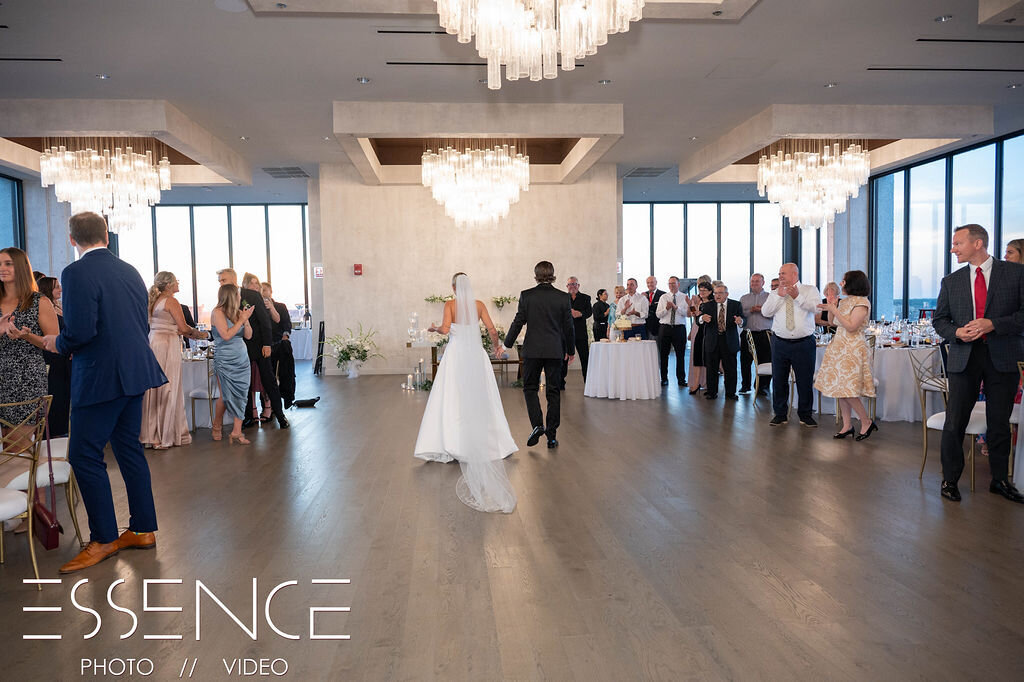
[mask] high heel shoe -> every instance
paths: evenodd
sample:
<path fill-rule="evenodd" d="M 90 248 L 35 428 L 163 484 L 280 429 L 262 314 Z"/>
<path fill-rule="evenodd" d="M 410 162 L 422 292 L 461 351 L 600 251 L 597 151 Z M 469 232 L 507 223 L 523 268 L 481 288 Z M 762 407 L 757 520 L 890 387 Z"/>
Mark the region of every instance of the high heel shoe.
<path fill-rule="evenodd" d="M 236 439 L 240 444 L 247 445 L 252 442 L 244 437 L 244 434 L 235 434 L 231 433 L 229 436 L 229 443 L 233 443 Z"/>
<path fill-rule="evenodd" d="M 223 436 L 222 431 L 222 424 L 213 424 L 211 428 L 212 438 L 215 441 L 221 441 Z"/>
<path fill-rule="evenodd" d="M 832 436 L 836 439 L 843 439 L 847 437 L 855 434 L 855 429 L 851 426 L 850 430 L 837 432 Z"/>
<path fill-rule="evenodd" d="M 872 432 L 878 430 L 877 424 L 873 420 L 867 429 L 863 434 L 858 434 L 855 438 L 856 441 L 861 441 L 866 439 L 870 436 Z"/>
<path fill-rule="evenodd" d="M 688 391 L 689 394 L 692 395 L 696 394 L 698 392 L 699 388 L 695 389 L 693 389 Z"/>

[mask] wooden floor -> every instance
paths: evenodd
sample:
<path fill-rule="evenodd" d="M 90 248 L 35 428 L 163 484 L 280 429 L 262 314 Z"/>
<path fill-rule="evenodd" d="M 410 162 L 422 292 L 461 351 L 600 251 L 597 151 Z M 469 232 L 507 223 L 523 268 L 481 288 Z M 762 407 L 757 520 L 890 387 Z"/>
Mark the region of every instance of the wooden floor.
<path fill-rule="evenodd" d="M 292 429 L 256 432 L 250 447 L 211 442 L 203 429 L 192 446 L 150 455 L 160 527 L 157 550 L 128 552 L 43 590 L 19 584 L 30 572 L 24 536 L 7 535 L 8 561 L 0 570 L 0 611 L 5 625 L 4 680 L 81 680 L 81 659 L 150 658 L 156 669 L 149 679 L 171 680 L 198 658 L 192 680 L 229 679 L 223 658 L 283 658 L 293 680 L 682 680 L 686 679 L 1021 680 L 1024 673 L 1024 508 L 987 493 L 987 463 L 979 463 L 979 489 L 958 505 L 940 499 L 937 439 L 923 481 L 918 480 L 920 425 L 886 423 L 868 442 L 833 441 L 830 418 L 818 430 L 768 427 L 768 407 L 704 401 L 670 385 L 661 400 L 629 402 L 584 398 L 578 372 L 570 375 L 557 451 L 524 447 L 529 425 L 520 390 L 501 388 L 504 407 L 520 449 L 507 463 L 520 502 L 513 515 L 484 515 L 460 504 L 455 495 L 458 466 L 416 461 L 410 456 L 427 396 L 400 391 L 401 376 L 314 377 L 300 364 L 299 395 L 323 395 L 316 409 L 291 410 Z M 200 580 L 251 627 L 253 577 L 258 577 L 258 641 L 254 642 L 204 594 L 201 637 L 197 642 L 195 580 Z M 308 608 L 349 605 L 351 612 L 318 614 L 317 632 L 351 635 L 350 641 L 310 641 Z M 183 585 L 151 585 L 150 606 L 180 606 L 182 612 L 142 612 L 142 579 L 182 579 Z M 40 558 L 41 571 L 49 578 L 77 549 L 67 536 L 61 548 Z M 278 629 L 302 636 L 297 642 L 276 635 L 264 617 L 264 600 L 276 584 L 298 580 L 275 595 L 271 616 Z M 139 629 L 124 640 L 133 620 L 106 604 L 107 587 L 120 577 L 112 599 L 139 615 Z M 87 641 L 97 619 L 71 606 L 70 586 L 84 578 L 76 600 L 101 614 L 102 630 Z M 109 461 L 123 525 L 128 525 L 122 481 Z M 61 633 L 63 641 L 15 641 L 24 633 Z M 21 613 L 22 606 L 63 605 L 64 613 Z M 351 585 L 310 585 L 311 579 L 351 579 Z M 143 640 L 144 634 L 182 634 L 180 640 Z"/>

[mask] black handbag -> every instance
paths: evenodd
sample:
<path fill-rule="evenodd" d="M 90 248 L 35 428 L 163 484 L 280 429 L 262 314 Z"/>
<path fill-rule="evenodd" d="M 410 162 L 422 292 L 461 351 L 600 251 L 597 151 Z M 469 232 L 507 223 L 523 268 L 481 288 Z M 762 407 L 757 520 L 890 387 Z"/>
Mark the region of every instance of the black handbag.
<path fill-rule="evenodd" d="M 56 516 L 56 496 L 50 444 L 49 424 L 47 422 L 46 427 L 47 459 L 49 471 L 50 506 L 46 507 L 46 499 L 37 486 L 35 490 L 35 498 L 32 509 L 33 519 L 33 533 L 40 542 L 45 550 L 54 550 L 60 545 L 60 536 L 64 531 Z"/>
<path fill-rule="evenodd" d="M 315 404 L 320 400 L 320 396 L 314 397 L 316 398 L 301 399 L 293 401 L 293 404 L 297 407 L 315 407 Z"/>

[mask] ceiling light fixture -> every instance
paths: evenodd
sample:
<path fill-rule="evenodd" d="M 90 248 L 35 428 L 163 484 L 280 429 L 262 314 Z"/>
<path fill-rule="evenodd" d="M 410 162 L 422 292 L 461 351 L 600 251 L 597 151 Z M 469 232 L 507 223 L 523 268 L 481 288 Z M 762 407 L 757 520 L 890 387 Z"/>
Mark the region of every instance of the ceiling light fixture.
<path fill-rule="evenodd" d="M 104 74 L 96 74 L 94 78 L 102 80 L 107 80 L 111 78 L 108 74 L 102 73 Z"/>
<path fill-rule="evenodd" d="M 780 206 L 782 214 L 788 218 L 792 226 L 807 229 L 821 228 L 834 222 L 836 214 L 845 211 L 849 198 L 858 196 L 860 187 L 866 183 L 870 174 L 870 152 L 858 142 L 815 139 L 800 140 L 784 139 L 771 145 L 761 157 L 758 166 L 758 193 Z"/>
<path fill-rule="evenodd" d="M 287 4 L 283 2 L 277 2 L 275 6 L 279 9 L 285 9 L 287 6 Z"/>
<path fill-rule="evenodd" d="M 519 201 L 520 192 L 529 190 L 529 157 L 518 151 L 514 143 L 495 143 L 493 147 L 483 146 L 489 143 L 477 140 L 455 140 L 445 143 L 435 152 L 428 148 L 421 158 L 421 179 L 424 186 L 430 188 L 433 198 L 444 207 L 446 215 L 452 218 L 458 227 L 486 227 L 496 225 L 499 220 L 507 216 L 511 205 Z"/>
<path fill-rule="evenodd" d="M 41 183 L 44 188 L 53 186 L 57 201 L 70 202 L 72 214 L 88 211 L 106 215 L 110 232 L 117 233 L 150 222 L 150 207 L 159 202 L 161 191 L 171 189 L 170 166 L 165 147 L 155 140 L 148 139 L 142 142 L 145 149 L 137 150 L 132 147 L 140 141 L 114 138 L 44 138 L 40 163 Z M 161 155 L 159 162 L 154 160 Z"/>
<path fill-rule="evenodd" d="M 953 15 L 946 14 L 948 15 L 942 15 L 935 18 L 934 21 L 938 23 L 945 23 L 953 19 Z"/>
<path fill-rule="evenodd" d="M 717 17 L 722 15 L 724 11 L 720 10 L 716 10 L 712 12 L 712 15 Z"/>
<path fill-rule="evenodd" d="M 323 141 L 330 141 L 332 138 L 329 136 L 325 136 L 321 139 L 323 139 Z"/>
<path fill-rule="evenodd" d="M 697 136 L 692 136 L 689 138 L 692 143 L 692 141 L 696 141 L 700 138 Z"/>
<path fill-rule="evenodd" d="M 573 71 L 577 60 L 596 53 L 598 47 L 606 43 L 610 34 L 628 32 L 630 23 L 641 19 L 644 0 L 435 0 L 441 25 L 447 33 L 457 35 L 459 43 L 468 43 L 476 37 L 475 47 L 479 55 L 487 60 L 488 89 L 501 89 L 501 66 L 505 65 L 505 78 L 510 81 L 527 78 L 533 81 L 556 78 L 560 54 L 562 71 Z"/>
<path fill-rule="evenodd" d="M 613 82 L 609 79 L 601 79 L 596 82 L 600 85 L 608 85 L 612 83 Z"/>
<path fill-rule="evenodd" d="M 1022 87 L 1024 87 L 1024 84 L 1018 83 L 1011 83 L 1007 85 L 1008 90 L 1009 89 L 1018 89 Z"/>
<path fill-rule="evenodd" d="M 835 82 L 828 82 L 823 86 L 827 89 L 832 89 L 837 87 L 839 83 Z"/>
<path fill-rule="evenodd" d="M 239 139 L 244 142 L 248 141 L 250 138 L 247 136 L 240 136 Z"/>
<path fill-rule="evenodd" d="M 369 84 L 372 80 L 370 78 L 363 76 L 361 76 L 356 78 L 357 83 L 365 85 L 365 84 Z"/>

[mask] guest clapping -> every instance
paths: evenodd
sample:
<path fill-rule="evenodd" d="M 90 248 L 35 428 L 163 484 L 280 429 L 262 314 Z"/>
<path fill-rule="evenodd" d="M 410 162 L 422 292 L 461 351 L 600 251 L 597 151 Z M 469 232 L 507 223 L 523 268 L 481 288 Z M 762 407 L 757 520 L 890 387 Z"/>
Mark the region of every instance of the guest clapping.
<path fill-rule="evenodd" d="M 239 289 L 235 284 L 223 284 L 218 291 L 218 303 L 211 315 L 212 336 L 215 342 L 214 369 L 220 388 L 220 396 L 216 402 L 212 436 L 214 440 L 221 440 L 225 410 L 233 419 L 233 428 L 229 436 L 230 441 L 238 440 L 242 444 L 250 444 L 242 433 L 242 423 L 247 413 L 246 409 L 251 373 L 249 356 L 244 339 L 251 339 L 254 334 L 248 319 L 254 314 L 255 306 L 249 306 L 242 311 Z"/>
<path fill-rule="evenodd" d="M 44 350 L 45 361 L 48 367 L 47 376 L 48 391 L 52 398 L 48 419 L 48 423 L 51 437 L 65 437 L 68 433 L 70 410 L 71 375 L 72 367 L 71 358 Z M 57 315 L 58 329 L 63 331 L 64 325 L 61 303 L 62 292 L 59 281 L 53 277 L 44 276 L 37 281 L 40 292 L 50 300 Z"/>
<path fill-rule="evenodd" d="M 689 299 L 679 291 L 679 280 L 675 275 L 668 278 L 669 291 L 661 296 L 658 303 L 656 313 L 659 320 L 659 363 L 662 386 L 669 384 L 667 370 L 670 350 L 674 349 L 676 358 L 676 375 L 678 386 L 683 388 L 686 384 L 685 366 L 686 328 L 686 320 L 689 315 Z"/>
<path fill-rule="evenodd" d="M 718 367 L 722 368 L 725 378 L 726 400 L 737 400 L 736 387 L 736 364 L 739 347 L 739 338 L 738 329 L 743 325 L 742 308 L 739 302 L 728 298 L 728 289 L 723 285 L 717 285 L 714 290 L 714 301 L 705 303 L 700 306 L 698 321 L 705 330 L 703 343 L 704 347 L 705 367 L 708 373 L 708 388 L 705 395 L 706 399 L 715 399 L 718 395 Z"/>
<path fill-rule="evenodd" d="M 638 284 L 636 278 L 628 278 L 626 287 L 627 293 L 617 304 L 616 316 L 625 317 L 631 322 L 632 329 L 624 331 L 624 338 L 628 339 L 634 336 L 638 336 L 644 340 L 648 339 L 647 322 L 649 307 L 647 295 L 638 293 L 637 288 Z"/>
<path fill-rule="evenodd" d="M 815 326 L 814 317 L 819 304 L 820 294 L 815 286 L 801 284 L 799 280 L 799 268 L 793 263 L 786 263 L 779 269 L 779 288 L 771 293 L 762 308 L 762 314 L 773 319 L 772 329 L 775 339 L 772 349 L 772 379 L 774 416 L 770 423 L 774 426 L 785 424 L 788 420 L 789 402 L 789 377 L 791 370 L 795 376 L 798 393 L 798 417 L 803 426 L 811 428 L 818 427 L 813 417 L 812 389 L 816 349 L 813 333 Z"/>
<path fill-rule="evenodd" d="M 261 289 L 264 303 L 271 318 L 272 326 L 272 341 L 271 364 L 279 386 L 284 408 L 288 408 L 293 404 L 295 397 L 295 364 L 293 351 L 290 339 L 292 328 L 288 309 L 286 305 L 273 299 L 273 290 L 270 282 L 262 282 Z M 270 397 L 263 396 L 264 417 L 270 417 Z"/>
<path fill-rule="evenodd" d="M 705 331 L 703 325 L 699 324 L 697 319 L 700 314 L 699 310 L 700 306 L 712 300 L 712 294 L 713 288 L 710 282 L 710 277 L 705 280 L 698 280 L 698 291 L 697 296 L 691 298 L 689 302 L 689 312 L 693 322 L 689 336 L 691 341 L 689 391 L 690 396 L 696 394 L 702 387 L 707 388 L 707 375 L 704 356 L 704 347 Z"/>
<path fill-rule="evenodd" d="M 755 272 L 750 279 L 750 291 L 739 298 L 745 320 L 745 327 L 741 340 L 740 357 L 742 386 L 740 394 L 750 393 L 752 382 L 751 365 L 753 362 L 755 375 L 758 365 L 771 362 L 771 346 L 769 334 L 772 322 L 761 314 L 762 307 L 769 294 L 764 289 L 764 276 Z M 758 393 L 766 397 L 771 379 L 758 384 Z M 752 338 L 756 353 L 756 358 L 750 351 L 748 338 Z"/>
<path fill-rule="evenodd" d="M 815 316 L 815 323 L 828 333 L 836 333 L 838 327 L 830 317 L 830 310 L 824 305 L 818 305 L 818 312 Z M 820 304 L 827 304 L 831 298 L 838 301 L 841 292 L 839 284 L 830 281 L 825 287 L 823 292 L 824 296 Z"/>
<path fill-rule="evenodd" d="M 57 316 L 50 299 L 39 293 L 30 262 L 24 251 L 11 247 L 0 250 L 0 403 L 25 402 L 48 394 L 46 365 L 43 354 L 44 336 L 57 334 L 59 330 Z M 16 452 L 26 451 L 30 447 L 34 424 L 19 425 L 32 411 L 32 405 L 0 408 L 0 418 L 11 424 L 7 449 Z"/>
<path fill-rule="evenodd" d="M 870 315 L 870 285 L 867 275 L 860 270 L 846 272 L 841 285 L 846 296 L 841 302 L 835 290 L 827 289 L 826 302 L 817 308 L 829 313 L 829 319 L 835 321 L 837 328 L 835 335 L 825 352 L 814 386 L 824 395 L 837 400 L 842 418 L 842 429 L 833 437 L 844 438 L 854 434 L 851 411 L 857 414 L 861 425 L 855 440 L 865 440 L 878 427 L 870 419 L 861 398 L 876 396 L 869 350 L 864 334 Z"/>
<path fill-rule="evenodd" d="M 206 334 L 186 324 L 181 305 L 174 296 L 179 290 L 179 282 L 172 272 L 162 271 L 155 274 L 154 283 L 150 288 L 148 307 L 150 328 L 149 341 L 152 351 L 168 380 L 165 384 L 148 390 L 143 397 L 142 426 L 139 439 L 145 446 L 160 450 L 190 444 L 192 440 L 185 415 L 184 400 L 181 382 L 182 366 L 182 337 L 195 338 L 205 337 Z"/>

